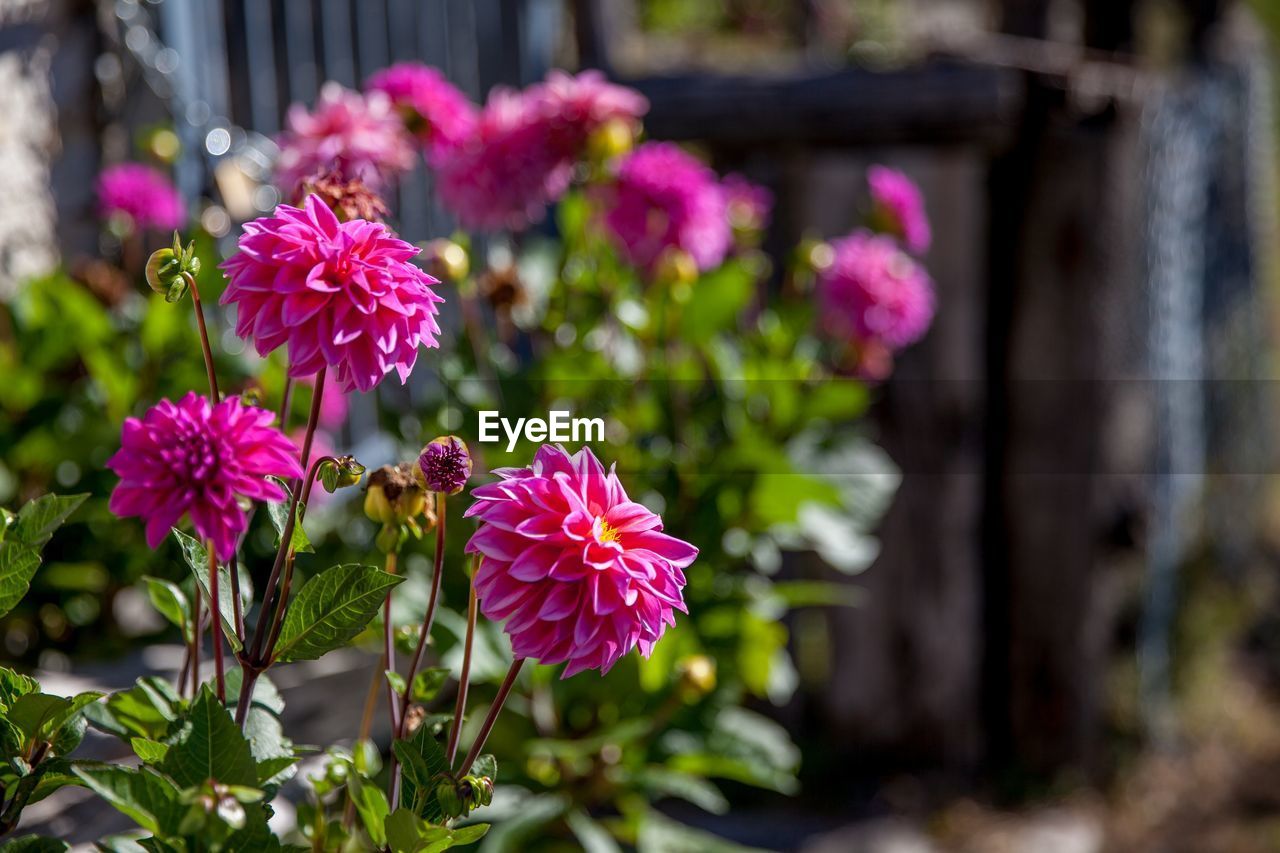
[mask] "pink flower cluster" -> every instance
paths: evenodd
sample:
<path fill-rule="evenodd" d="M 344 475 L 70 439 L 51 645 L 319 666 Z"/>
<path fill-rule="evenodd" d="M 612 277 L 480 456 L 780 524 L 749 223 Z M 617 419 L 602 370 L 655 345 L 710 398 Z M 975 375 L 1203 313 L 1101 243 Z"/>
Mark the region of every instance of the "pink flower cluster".
<path fill-rule="evenodd" d="M 934 314 L 934 287 L 926 271 L 890 237 L 859 230 L 846 237 L 832 242 L 833 260 L 818 272 L 818 294 L 824 327 L 834 337 L 881 344 L 893 351 L 917 341 L 927 330 Z"/>
<path fill-rule="evenodd" d="M 927 251 L 931 243 L 931 228 L 925 209 L 923 196 L 918 186 L 902 172 L 885 166 L 877 165 L 868 169 L 867 178 L 873 205 L 872 221 L 879 228 L 901 239 L 906 249 L 914 254 L 921 254 Z"/>
<path fill-rule="evenodd" d="M 404 62 L 392 66 L 372 76 L 366 84 L 366 91 L 384 93 L 401 113 L 407 128 L 423 147 L 430 162 L 438 162 L 453 148 L 472 136 L 478 120 L 478 111 L 474 104 L 445 78 L 439 70 L 414 62 Z"/>
<path fill-rule="evenodd" d="M 575 76 L 553 70 L 545 81 L 520 92 L 500 88 L 493 91 L 481 114 L 474 134 L 437 164 L 442 200 L 464 226 L 483 230 L 520 229 L 543 218 L 547 207 L 563 195 L 572 180 L 574 163 L 580 158 L 592 133 L 611 120 L 636 121 L 647 109 L 647 102 L 635 91 L 608 83 L 598 72 L 585 72 Z"/>
<path fill-rule="evenodd" d="M 614 471 L 607 472 L 587 447 L 572 456 L 560 447 L 542 446 L 529 468 L 495 470 L 501 481 L 472 490 L 474 502 L 465 515 L 481 520 L 466 549 L 482 557 L 474 579 L 481 610 L 488 619 L 504 622 L 516 657 L 535 659 L 544 664 L 568 663 L 562 678 L 590 668 L 606 671 L 635 647 L 646 657 L 674 619 L 674 611 L 687 612 L 683 601 L 684 571 L 699 554 L 693 545 L 663 533 L 661 518 L 628 498 Z"/>
<path fill-rule="evenodd" d="M 162 400 L 141 418 L 128 418 L 124 424 L 121 449 L 105 463 L 122 479 L 110 497 L 109 509 L 118 516 L 136 516 L 145 519 L 147 543 L 154 549 L 185 514 L 189 516 L 200 539 L 212 541 L 219 561 L 230 560 L 248 521 L 237 500 L 282 501 L 285 493 L 266 477 L 293 478 L 303 475 L 292 443 L 272 425 L 273 413 L 244 405 L 235 397 L 213 405 L 208 399 L 191 392 L 177 403 Z"/>
<path fill-rule="evenodd" d="M 308 196 L 302 209 L 281 204 L 272 216 L 246 223 L 237 253 L 221 265 L 230 280 L 220 302 L 237 305 L 236 334 L 252 340 L 258 353 L 264 356 L 287 342 L 291 377 L 308 377 L 328 365 L 345 391 L 369 390 L 394 369 L 404 382 L 415 363 L 419 346 L 438 347 L 437 304 L 444 300 L 430 286 L 439 282 L 409 262 L 421 250 L 395 236 L 385 225 L 358 219 L 341 222 L 316 196 Z"/>
<path fill-rule="evenodd" d="M 601 191 L 605 227 L 613 243 L 629 262 L 650 272 L 669 248 L 687 252 L 701 271 L 719 266 L 733 244 L 732 217 L 742 217 L 742 227 L 761 229 L 768 221 L 769 193 L 734 175 L 722 184 L 714 171 L 672 143 L 645 143 L 621 163 L 615 181 Z"/>
<path fill-rule="evenodd" d="M 276 139 L 281 151 L 276 166 L 275 181 L 288 198 L 295 198 L 303 182 L 310 177 L 332 170 L 349 180 L 358 179 L 375 191 L 385 188 L 394 179 L 413 168 L 415 160 L 413 146 L 390 100 L 384 93 L 374 92 L 366 96 L 331 82 L 322 87 L 315 109 L 310 111 L 300 104 L 294 104 L 287 114 L 287 129 Z"/>
<path fill-rule="evenodd" d="M 97 191 L 101 215 L 108 217 L 119 215 L 127 217 L 130 226 L 137 229 L 153 229 L 167 231 L 182 228 L 187 218 L 186 206 L 182 196 L 163 173 L 148 166 L 136 163 L 123 163 L 104 169 L 97 177 Z"/>

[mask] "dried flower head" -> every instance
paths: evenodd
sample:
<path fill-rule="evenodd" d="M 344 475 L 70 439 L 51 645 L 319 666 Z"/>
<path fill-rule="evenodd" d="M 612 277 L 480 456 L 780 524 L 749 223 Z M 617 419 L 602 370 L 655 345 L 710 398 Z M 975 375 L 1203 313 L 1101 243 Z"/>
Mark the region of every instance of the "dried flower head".
<path fill-rule="evenodd" d="M 382 467 L 368 475 L 364 510 L 367 517 L 376 522 L 385 525 L 402 525 L 422 515 L 434 520 L 433 510 L 428 507 L 426 492 L 416 476 L 414 464 L 406 462 Z"/>
<path fill-rule="evenodd" d="M 304 180 L 300 190 L 303 195 L 316 195 L 336 214 L 340 221 L 359 219 L 382 222 L 390 213 L 383 199 L 358 178 L 346 179 L 337 170 L 329 169 Z"/>
<path fill-rule="evenodd" d="M 674 625 L 674 611 L 687 612 L 682 597 L 684 571 L 699 553 L 693 545 L 662 533 L 662 518 L 629 499 L 614 471 L 606 472 L 589 448 L 570 455 L 562 447 L 546 445 L 539 450 L 530 468 L 495 470 L 501 481 L 473 489 L 474 502 L 465 515 L 480 519 L 479 527 L 466 546 L 468 552 L 482 555 L 473 581 L 484 616 L 503 623 L 517 657 L 535 659 L 545 664 L 568 663 L 563 678 L 587 669 L 606 671 L 635 647 L 646 657 L 669 625 Z"/>
<path fill-rule="evenodd" d="M 218 560 L 229 560 L 248 521 L 237 500 L 282 501 L 286 494 L 267 477 L 292 478 L 303 476 L 293 444 L 273 424 L 272 412 L 244 405 L 235 397 L 213 405 L 208 399 L 191 392 L 177 403 L 162 400 L 141 418 L 128 418 L 123 427 L 121 449 L 105 464 L 122 479 L 110 496 L 110 511 L 120 516 L 136 516 L 146 521 L 146 540 L 155 549 L 182 517 L 188 514 L 199 538 L 213 541 Z"/>

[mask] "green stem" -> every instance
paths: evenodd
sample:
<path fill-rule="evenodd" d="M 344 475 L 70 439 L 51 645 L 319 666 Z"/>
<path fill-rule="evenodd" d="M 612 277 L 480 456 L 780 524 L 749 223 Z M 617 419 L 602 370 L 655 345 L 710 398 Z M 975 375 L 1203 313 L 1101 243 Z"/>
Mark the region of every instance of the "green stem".
<path fill-rule="evenodd" d="M 194 307 L 212 401 L 215 404 L 221 401 L 214 367 L 212 354 L 203 307 L 195 277 L 189 273 L 184 272 L 183 276 L 186 280 L 192 295 Z"/>
<path fill-rule="evenodd" d="M 432 583 L 432 587 L 420 634 L 410 665 L 406 683 L 411 686 L 421 663 L 433 623 L 441 590 L 446 526 L 446 493 L 435 493 L 436 501 L 436 536 Z M 406 717 L 409 704 L 409 690 L 402 699 L 400 717 L 402 724 Z M 402 736 L 403 732 L 396 728 L 395 732 Z"/>
<path fill-rule="evenodd" d="M 209 583 L 211 623 L 215 669 L 215 679 L 216 691 L 219 701 L 225 705 L 226 701 L 223 652 L 223 634 L 220 610 L 219 568 L 213 540 L 208 540 L 206 544 L 210 574 Z"/>
<path fill-rule="evenodd" d="M 462 664 L 453 720 L 451 726 L 446 755 L 446 765 L 451 769 L 455 759 L 459 742 L 463 717 L 467 699 L 474 633 L 476 625 L 478 601 L 473 579 L 469 588 L 468 612 Z"/>

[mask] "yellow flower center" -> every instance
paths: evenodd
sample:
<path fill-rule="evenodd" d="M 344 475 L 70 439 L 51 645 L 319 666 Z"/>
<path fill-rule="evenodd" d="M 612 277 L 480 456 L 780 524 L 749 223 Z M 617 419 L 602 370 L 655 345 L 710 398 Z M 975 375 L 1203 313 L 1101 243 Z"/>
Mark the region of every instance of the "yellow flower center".
<path fill-rule="evenodd" d="M 620 532 L 609 525 L 609 523 L 601 518 L 601 526 L 600 539 L 601 543 L 610 542 L 618 542 L 620 538 Z"/>

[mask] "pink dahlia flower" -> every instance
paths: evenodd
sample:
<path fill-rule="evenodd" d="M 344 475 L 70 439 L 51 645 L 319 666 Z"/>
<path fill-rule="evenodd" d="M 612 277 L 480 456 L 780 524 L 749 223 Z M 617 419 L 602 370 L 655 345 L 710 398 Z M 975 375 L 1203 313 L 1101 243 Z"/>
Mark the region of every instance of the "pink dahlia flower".
<path fill-rule="evenodd" d="M 736 230 L 752 232 L 763 230 L 769 224 L 773 201 L 773 195 L 768 189 L 752 182 L 737 173 L 726 175 L 722 183 L 722 187 L 726 197 L 727 215 L 731 226 Z"/>
<path fill-rule="evenodd" d="M 929 327 L 934 311 L 934 294 L 932 282 L 924 269 L 889 237 L 859 231 L 831 243 L 835 259 L 819 272 L 817 287 L 825 325 L 828 332 L 837 337 L 852 337 L 860 341 L 876 341 L 896 351 L 919 339 Z"/>
<path fill-rule="evenodd" d="M 345 179 L 359 179 L 375 191 L 381 190 L 391 181 L 414 167 L 415 155 L 412 143 L 386 94 L 377 91 L 365 96 L 331 82 L 322 87 L 315 109 L 309 113 L 302 104 L 291 105 L 287 118 L 287 128 L 278 138 L 280 153 L 276 166 L 276 182 L 285 194 L 292 197 L 307 178 L 334 169 Z"/>
<path fill-rule="evenodd" d="M 544 118 L 551 145 L 568 158 L 578 158 L 591 134 L 609 121 L 619 119 L 635 123 L 648 109 L 648 101 L 635 90 L 609 83 L 600 71 L 587 71 L 574 75 L 558 70 L 552 70 L 543 83 L 530 87 L 527 94 L 536 101 Z"/>
<path fill-rule="evenodd" d="M 869 168 L 867 178 L 874 207 L 873 222 L 884 230 L 902 239 L 904 246 L 913 253 L 920 254 L 928 250 L 931 243 L 931 230 L 922 195 L 918 186 L 902 172 L 888 167 L 877 165 Z"/>
<path fill-rule="evenodd" d="M 186 206 L 182 196 L 162 172 L 139 163 L 125 163 L 105 168 L 97 178 L 97 190 L 101 214 L 105 217 L 125 215 L 133 227 L 141 229 L 172 230 L 181 229 L 187 218 Z"/>
<path fill-rule="evenodd" d="M 553 143 L 539 98 L 499 87 L 492 92 L 480 116 L 475 132 L 470 139 L 436 164 L 441 200 L 464 227 L 483 230 L 521 229 L 542 219 L 548 205 L 558 199 L 570 186 L 573 165 Z"/>
<path fill-rule="evenodd" d="M 416 62 L 403 62 L 384 69 L 369 79 L 365 89 L 384 93 L 406 118 L 409 131 L 424 145 L 431 160 L 435 161 L 449 149 L 470 137 L 478 120 L 478 109 L 466 96 L 449 82 L 439 70 Z"/>
<path fill-rule="evenodd" d="M 560 447 L 547 445 L 540 448 L 530 468 L 496 470 L 502 481 L 473 489 L 474 502 L 465 515 L 479 518 L 479 527 L 468 543 L 466 551 L 482 555 L 474 581 L 482 613 L 491 620 L 503 621 L 516 657 L 535 659 L 547 665 L 568 662 L 562 678 L 590 668 L 608 672 L 617 660 L 637 646 L 645 657 L 674 619 L 674 611 L 687 612 L 683 601 L 684 571 L 699 553 L 693 545 L 662 533 L 662 519 L 640 504 L 630 501 L 614 471 L 607 472 L 587 447 L 572 456 Z"/>
<path fill-rule="evenodd" d="M 184 515 L 188 515 L 200 539 L 212 541 L 219 561 L 232 558 L 239 538 L 247 526 L 246 514 L 237 503 L 240 497 L 261 501 L 283 501 L 286 494 L 266 477 L 293 478 L 302 476 L 294 445 L 272 424 L 274 413 L 242 404 L 236 397 L 215 404 L 192 392 L 176 403 L 163 399 L 140 419 L 129 417 L 123 427 L 121 449 L 105 464 L 122 478 L 110 497 L 109 507 L 117 516 L 137 516 L 146 522 L 146 542 L 155 549 Z"/>
<path fill-rule="evenodd" d="M 672 143 L 646 143 L 638 148 L 622 162 L 615 183 L 603 191 L 605 210 L 604 222 L 612 240 L 630 262 L 650 271 L 667 249 L 681 249 L 692 257 L 701 271 L 719 266 L 730 246 L 732 237 L 727 214 L 726 196 L 714 172 Z"/>
<path fill-rule="evenodd" d="M 430 286 L 439 282 L 409 262 L 420 250 L 395 236 L 385 225 L 358 219 L 342 222 L 316 196 L 308 196 L 302 209 L 280 204 L 273 215 L 246 224 L 235 255 L 221 265 L 230 280 L 220 302 L 237 305 L 236 334 L 252 340 L 258 353 L 264 356 L 287 342 L 291 377 L 309 377 L 328 365 L 345 391 L 372 389 L 388 373 L 396 369 L 403 384 L 412 370 L 420 346 L 438 347 L 437 304 L 444 300 Z"/>

